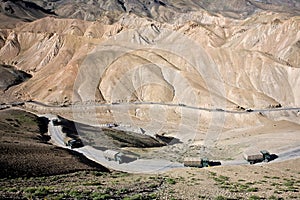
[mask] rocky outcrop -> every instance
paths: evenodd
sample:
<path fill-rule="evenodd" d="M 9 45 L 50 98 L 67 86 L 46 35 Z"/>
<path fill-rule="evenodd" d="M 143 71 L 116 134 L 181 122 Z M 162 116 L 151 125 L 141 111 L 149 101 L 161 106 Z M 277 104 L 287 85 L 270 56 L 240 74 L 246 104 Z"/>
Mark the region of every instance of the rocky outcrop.
<path fill-rule="evenodd" d="M 30 78 L 31 78 L 31 75 L 24 72 L 16 69 L 15 67 L 6 65 L 0 65 L 0 91 L 4 91 L 11 87 L 12 86 L 19 84 L 25 81 Z"/>
<path fill-rule="evenodd" d="M 194 11 L 182 14 L 177 13 L 175 21 L 168 23 L 162 23 L 140 17 L 134 14 L 126 14 L 120 17 L 119 21 L 109 25 L 100 21 L 91 22 L 72 19 L 58 19 L 50 17 L 19 25 L 15 29 L 1 31 L 0 59 L 3 63 L 16 65 L 18 69 L 30 72 L 34 77 L 19 87 L 13 90 L 21 95 L 25 91 L 32 98 L 49 103 L 70 101 L 99 101 L 103 102 L 134 101 L 161 102 L 179 103 L 210 108 L 216 107 L 220 101 L 230 108 L 243 107 L 266 107 L 279 104 L 286 106 L 295 106 L 300 104 L 299 80 L 299 21 L 298 17 L 291 17 L 285 14 L 279 14 L 267 12 L 258 13 L 244 20 L 238 20 L 210 14 L 205 11 L 198 12 Z M 200 69 L 195 66 L 198 62 Z"/>

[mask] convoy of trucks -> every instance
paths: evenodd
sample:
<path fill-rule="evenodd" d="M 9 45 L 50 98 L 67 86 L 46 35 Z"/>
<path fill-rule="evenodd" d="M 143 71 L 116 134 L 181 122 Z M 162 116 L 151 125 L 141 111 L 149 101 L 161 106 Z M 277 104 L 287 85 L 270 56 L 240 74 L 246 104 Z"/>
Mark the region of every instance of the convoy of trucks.
<path fill-rule="evenodd" d="M 253 164 L 261 162 L 268 162 L 272 160 L 277 158 L 275 154 L 271 154 L 266 150 L 260 150 L 262 151 L 254 150 L 249 150 L 245 152 L 244 152 L 243 156 L 245 160 L 249 162 L 251 164 Z M 184 158 L 183 163 L 185 167 L 197 167 L 199 168 L 212 166 L 221 165 L 221 162 L 217 161 L 218 162 L 211 161 L 207 158 L 193 157 L 188 157 Z M 124 154 L 121 152 L 113 150 L 106 150 L 103 154 L 105 158 L 109 161 L 114 161 L 120 164 L 127 162 L 127 163 L 133 161 L 137 159 L 137 157 L 128 156 Z M 80 138 L 75 137 L 71 137 L 65 136 L 64 141 L 65 145 L 70 147 L 71 149 L 76 148 L 82 147 L 84 145 L 83 144 Z M 59 125 L 59 123 L 58 119 L 53 119 L 53 125 Z M 108 124 L 112 126 L 118 126 L 115 124 Z"/>
<path fill-rule="evenodd" d="M 250 163 L 251 164 L 253 164 L 261 162 L 268 162 L 277 158 L 278 156 L 274 154 L 270 154 L 267 150 L 260 150 L 262 151 L 255 150 L 252 150 L 244 152 L 244 159 Z M 185 159 L 184 157 L 183 163 L 185 167 L 197 167 L 199 168 L 213 166 L 221 165 L 221 162 L 217 161 L 212 161 L 207 158 L 193 157 L 186 157 Z"/>

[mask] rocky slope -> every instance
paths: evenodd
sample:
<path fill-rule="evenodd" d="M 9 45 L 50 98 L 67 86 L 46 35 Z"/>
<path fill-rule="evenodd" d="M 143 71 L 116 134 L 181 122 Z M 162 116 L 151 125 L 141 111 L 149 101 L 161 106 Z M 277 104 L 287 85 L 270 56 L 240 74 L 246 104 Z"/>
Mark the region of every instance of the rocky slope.
<path fill-rule="evenodd" d="M 20 86 L 8 91 L 8 94 L 14 94 L 24 99 L 32 99 L 50 103 L 58 103 L 76 101 L 100 101 L 105 102 L 128 101 L 146 101 L 180 103 L 204 107 L 212 107 L 225 102 L 226 106 L 233 108 L 238 106 L 245 107 L 267 107 L 271 105 L 298 106 L 300 102 L 299 85 L 300 87 L 299 50 L 299 17 L 269 12 L 261 12 L 243 20 L 238 20 L 211 14 L 205 11 L 195 11 L 184 14 L 176 14 L 176 21 L 168 23 L 161 23 L 131 14 L 123 14 L 118 21 L 112 24 L 108 24 L 100 20 L 91 22 L 74 19 L 59 19 L 51 17 L 43 18 L 30 23 L 21 24 L 12 29 L 2 29 L 0 33 L 0 59 L 3 64 L 12 65 L 31 74 L 33 78 Z M 152 50 L 137 49 L 132 52 L 114 58 L 115 49 L 108 50 L 105 54 L 102 52 L 105 45 L 113 45 L 117 48 L 134 45 L 138 48 L 152 48 Z M 199 49 L 198 54 L 192 55 L 186 55 L 184 51 L 195 47 Z M 99 62 L 106 58 L 115 60 L 104 67 Z M 178 51 L 167 49 L 166 44 L 173 44 Z M 202 63 L 188 63 L 190 58 L 203 61 Z M 89 63 L 93 56 L 97 57 L 93 63 Z"/>
<path fill-rule="evenodd" d="M 206 10 L 213 14 L 221 14 L 227 17 L 239 19 L 244 19 L 260 11 L 272 11 L 284 13 L 288 13 L 292 15 L 299 15 L 300 11 L 300 3 L 296 0 L 277 0 L 273 1 L 265 0 L 234 0 L 229 2 L 225 0 L 206 0 L 202 1 L 188 0 L 154 0 L 114 0 L 110 1 L 88 0 L 50 0 L 19 0 L 15 1 L 9 0 L 0 0 L 0 15 L 6 21 L 5 26 L 13 27 L 17 22 L 24 21 L 31 21 L 51 15 L 55 15 L 62 18 L 73 18 L 93 21 L 105 16 L 105 22 L 112 23 L 117 21 L 122 13 L 133 13 L 141 17 L 146 17 L 154 19 L 161 22 L 167 22 L 174 21 L 178 13 L 183 14 L 193 11 L 197 11 Z M 2 28 L 4 25 L 2 22 L 1 24 Z"/>
<path fill-rule="evenodd" d="M 0 3 L 0 16 L 2 20 L 1 19 L 0 27 L 3 28 L 11 28 L 15 26 L 15 24 L 23 22 L 33 21 L 37 19 L 45 17 L 51 15 L 56 15 L 52 11 L 45 9 L 32 2 L 28 1 L 17 0 L 13 1 L 9 0 L 1 0 Z"/>
<path fill-rule="evenodd" d="M 1 145 L 0 150 L 1 150 L 0 157 L 0 165 L 2 169 L 0 173 L 0 178 L 30 177 L 33 176 L 48 176 L 56 174 L 63 174 L 77 171 L 90 170 L 108 171 L 106 168 L 86 158 L 80 153 L 73 152 L 67 149 L 56 147 L 47 142 L 50 138 L 47 134 L 48 119 L 42 117 L 38 117 L 30 113 L 24 111 L 11 109 L 11 110 L 0 111 L 0 133 L 1 137 L 0 141 Z"/>
<path fill-rule="evenodd" d="M 6 90 L 10 87 L 19 84 L 28 79 L 32 76 L 22 71 L 16 69 L 10 66 L 4 65 L 0 65 L 0 91 Z"/>
<path fill-rule="evenodd" d="M 82 19 L 87 20 L 94 20 L 104 15 L 110 14 L 110 16 L 115 15 L 119 13 L 130 12 L 141 16 L 148 17 L 163 21 L 170 21 L 178 13 L 186 13 L 192 11 L 198 11 L 204 9 L 212 13 L 218 13 L 231 18 L 245 18 L 260 10 L 265 10 L 290 13 L 298 16 L 300 9 L 300 3 L 296 0 L 278 0 L 274 1 L 264 0 L 234 0 L 229 2 L 225 0 L 206 0 L 202 1 L 188 0 L 154 0 L 156 1 L 148 0 L 120 0 L 106 1 L 88 0 L 90 1 L 82 0 L 77 0 L 76 2 L 69 0 L 57 0 L 53 1 L 39 0 L 29 0 L 32 2 L 40 6 L 51 10 L 61 17 Z"/>

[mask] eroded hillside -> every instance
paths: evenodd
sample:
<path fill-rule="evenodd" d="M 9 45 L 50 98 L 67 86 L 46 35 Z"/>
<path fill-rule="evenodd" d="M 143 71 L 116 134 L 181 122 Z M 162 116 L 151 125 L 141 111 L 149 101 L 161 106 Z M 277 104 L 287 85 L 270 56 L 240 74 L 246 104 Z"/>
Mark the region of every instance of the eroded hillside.
<path fill-rule="evenodd" d="M 136 101 L 181 103 L 208 108 L 214 107 L 218 104 L 211 101 L 225 102 L 226 106 L 232 108 L 239 106 L 246 108 L 252 107 L 263 108 L 274 105 L 293 106 L 299 105 L 300 99 L 299 89 L 300 85 L 299 52 L 299 17 L 267 12 L 262 12 L 244 20 L 235 20 L 221 16 L 212 15 L 204 11 L 181 15 L 177 14 L 177 20 L 173 23 L 162 23 L 139 17 L 133 14 L 126 14 L 117 22 L 109 25 L 99 21 L 90 22 L 73 19 L 60 19 L 49 17 L 19 25 L 15 29 L 1 29 L 0 59 L 3 64 L 12 65 L 34 76 L 19 87 L 9 89 L 8 94 L 14 94 L 23 99 L 32 99 L 48 103 L 58 103 L 80 101 L 99 101 L 103 102 Z M 113 45 L 117 48 L 128 45 L 136 45 L 137 49 L 113 59 L 113 62 L 103 66 L 96 61 L 85 69 L 86 62 L 94 56 L 101 60 L 103 54 L 96 54 L 106 44 Z M 177 52 L 183 49 L 190 49 L 195 47 L 199 48 L 199 55 L 192 59 L 204 60 L 198 67 L 188 61 L 184 52 Z M 172 52 L 162 46 L 168 44 L 168 40 L 177 47 L 178 51 Z M 87 96 L 82 90 L 81 83 L 86 88 L 90 88 L 92 96 Z M 181 44 L 182 40 L 188 40 L 190 44 Z M 113 55 L 114 48 L 106 54 Z M 84 69 L 85 73 L 79 73 L 80 69 Z M 188 85 L 190 90 L 185 91 Z M 173 36 L 165 38 L 168 34 Z M 93 79 L 93 83 L 88 82 Z"/>

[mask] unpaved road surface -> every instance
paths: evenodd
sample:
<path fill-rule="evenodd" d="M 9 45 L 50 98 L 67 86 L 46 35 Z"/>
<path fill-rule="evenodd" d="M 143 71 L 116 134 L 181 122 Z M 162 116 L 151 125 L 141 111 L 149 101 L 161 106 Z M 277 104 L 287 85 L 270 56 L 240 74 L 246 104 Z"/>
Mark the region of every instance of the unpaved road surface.
<path fill-rule="evenodd" d="M 85 146 L 81 148 L 76 148 L 72 150 L 79 152 L 83 154 L 88 158 L 102 165 L 112 169 L 126 172 L 137 173 L 154 173 L 163 172 L 171 169 L 178 168 L 182 168 L 184 164 L 171 162 L 166 160 L 154 160 L 140 159 L 127 163 L 118 164 L 117 162 L 113 161 L 109 161 L 104 158 L 103 151 L 94 148 L 90 146 Z M 49 133 L 51 137 L 53 143 L 61 147 L 67 148 L 64 143 L 64 138 L 65 136 L 61 129 L 61 126 L 54 126 L 52 122 L 53 119 L 58 119 L 53 115 L 48 115 L 50 114 L 44 116 L 48 117 L 50 121 L 49 126 Z"/>
<path fill-rule="evenodd" d="M 176 168 L 183 168 L 183 163 L 171 162 L 167 160 L 159 159 L 140 159 L 127 163 L 118 164 L 117 162 L 113 161 L 109 161 L 104 158 L 103 151 L 96 149 L 91 146 L 85 146 L 81 148 L 72 149 L 75 151 L 79 152 L 83 154 L 88 158 L 106 167 L 116 170 L 133 173 L 155 173 L 167 171 Z M 62 131 L 60 126 L 54 126 L 52 122 L 53 119 L 57 119 L 56 115 L 44 115 L 50 119 L 49 128 L 49 132 L 51 136 L 53 143 L 57 145 L 68 149 L 65 145 L 63 140 L 65 136 Z M 279 158 L 271 162 L 285 161 L 291 159 L 300 158 L 300 147 L 278 154 Z M 244 160 L 232 160 L 228 161 L 221 161 L 221 165 L 248 165 L 248 162 Z"/>

